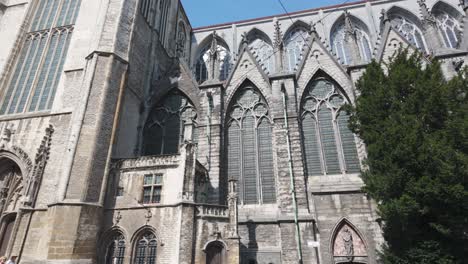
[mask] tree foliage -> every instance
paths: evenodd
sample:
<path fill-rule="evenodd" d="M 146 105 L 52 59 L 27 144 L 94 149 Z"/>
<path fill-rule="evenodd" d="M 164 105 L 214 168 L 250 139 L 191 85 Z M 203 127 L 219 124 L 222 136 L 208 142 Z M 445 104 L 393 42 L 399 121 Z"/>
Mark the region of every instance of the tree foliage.
<path fill-rule="evenodd" d="M 357 90 L 361 93 L 352 109 L 351 128 L 364 140 L 368 151 L 367 164 L 369 169 L 363 173 L 363 179 L 366 185 L 365 189 L 378 203 L 379 213 L 383 221 L 384 236 L 387 243 L 380 255 L 383 263 L 413 264 L 422 263 L 426 264 L 435 263 L 448 264 L 463 263 L 468 255 L 468 82 L 468 70 L 464 70 L 450 80 L 446 80 L 437 61 L 427 62 L 416 54 L 411 55 L 403 49 L 384 67 L 373 61 L 357 84 Z"/>

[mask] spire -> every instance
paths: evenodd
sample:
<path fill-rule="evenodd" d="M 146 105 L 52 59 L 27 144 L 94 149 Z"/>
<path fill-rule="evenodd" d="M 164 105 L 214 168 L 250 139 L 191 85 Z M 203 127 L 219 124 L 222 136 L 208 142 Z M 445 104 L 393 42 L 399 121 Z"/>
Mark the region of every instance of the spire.
<path fill-rule="evenodd" d="M 275 23 L 274 25 L 275 29 L 274 34 L 274 47 L 277 48 L 282 47 L 283 45 L 283 38 L 281 30 L 281 25 L 277 19 L 275 19 Z"/>
<path fill-rule="evenodd" d="M 277 64 L 275 68 L 277 73 L 283 72 L 283 68 L 284 63 L 283 58 L 284 48 L 283 35 L 281 29 L 281 25 L 276 17 L 275 19 L 274 17 L 274 29 L 275 27 L 274 34 L 274 44 L 273 42 L 274 47 L 275 57 Z"/>
<path fill-rule="evenodd" d="M 220 68 L 219 55 L 218 46 L 218 42 L 217 38 L 218 38 L 216 31 L 213 31 L 212 36 L 212 40 L 210 49 L 208 53 L 209 54 L 208 63 L 208 80 L 219 80 Z"/>
<path fill-rule="evenodd" d="M 426 4 L 426 0 L 417 0 L 418 3 L 420 7 L 420 11 L 423 19 L 423 23 L 426 24 L 436 24 L 436 20 L 435 18 L 429 10 Z"/>
<path fill-rule="evenodd" d="M 346 10 L 344 11 L 345 25 L 345 36 L 346 40 L 349 40 L 350 37 L 354 38 L 355 36 L 355 28 L 352 21 L 349 13 L 348 10 Z"/>

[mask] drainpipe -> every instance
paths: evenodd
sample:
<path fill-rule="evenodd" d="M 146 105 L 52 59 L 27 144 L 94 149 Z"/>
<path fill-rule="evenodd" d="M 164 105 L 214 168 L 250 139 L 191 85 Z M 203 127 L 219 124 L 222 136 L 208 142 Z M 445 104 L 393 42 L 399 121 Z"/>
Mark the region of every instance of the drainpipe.
<path fill-rule="evenodd" d="M 302 247 L 300 235 L 300 227 L 298 221 L 298 213 L 296 193 L 292 162 L 291 148 L 289 128 L 287 108 L 287 98 L 286 91 L 283 81 L 281 84 L 281 92 L 282 92 L 284 116 L 286 131 L 286 138 L 288 154 L 288 164 L 290 180 L 291 188 L 291 192 L 293 200 L 294 214 L 294 220 L 296 232 L 296 238 L 297 248 L 299 259 L 299 263 L 303 263 L 302 260 Z"/>
<path fill-rule="evenodd" d="M 211 168 L 211 127 L 212 121 L 211 117 L 212 115 L 213 101 L 213 97 L 210 91 L 207 93 L 208 101 L 208 110 L 207 117 L 208 121 L 207 130 L 208 150 L 208 157 L 207 161 L 208 165 L 208 169 L 210 172 Z"/>

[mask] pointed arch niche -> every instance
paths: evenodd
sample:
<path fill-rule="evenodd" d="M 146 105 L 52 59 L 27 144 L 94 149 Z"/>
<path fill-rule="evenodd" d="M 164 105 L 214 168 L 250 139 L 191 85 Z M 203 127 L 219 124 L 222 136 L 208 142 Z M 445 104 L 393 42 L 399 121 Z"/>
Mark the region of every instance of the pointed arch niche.
<path fill-rule="evenodd" d="M 372 58 L 372 48 L 368 32 L 369 32 L 368 28 L 364 22 L 354 16 L 345 13 L 336 21 L 332 28 L 330 38 L 333 51 L 340 59 L 340 63 L 347 65 L 355 63 L 361 63 L 358 61 L 353 61 L 352 53 L 354 45 L 350 42 L 354 41 L 359 49 L 359 54 L 362 62 L 369 62 Z"/>
<path fill-rule="evenodd" d="M 275 58 L 272 43 L 268 36 L 263 32 L 255 28 L 254 27 L 247 35 L 248 44 L 249 48 L 260 64 L 265 71 L 269 74 L 273 73 L 275 70 Z"/>
<path fill-rule="evenodd" d="M 24 176 L 22 170 L 16 162 L 8 158 L 2 157 L 0 160 L 0 210 L 1 214 L 0 233 L 0 255 L 8 255 L 8 251 L 10 251 L 11 243 L 15 235 L 15 230 L 16 216 L 19 209 L 24 190 L 23 186 L 24 182 L 23 180 Z"/>
<path fill-rule="evenodd" d="M 155 106 L 152 109 L 149 114 L 144 128 L 143 143 L 144 155 L 156 155 L 177 154 L 179 151 L 179 144 L 183 141 L 184 131 L 184 126 L 189 123 L 196 123 L 197 114 L 194 106 L 184 94 L 177 90 L 172 90 Z"/>
<path fill-rule="evenodd" d="M 222 81 L 227 80 L 231 70 L 232 66 L 232 56 L 228 46 L 224 40 L 220 37 L 214 33 L 201 42 L 200 48 L 195 60 L 194 70 L 196 79 L 199 84 L 203 83 L 205 81 L 210 77 L 208 72 L 210 63 L 210 55 L 216 51 L 217 51 L 218 55 L 217 60 L 219 63 L 219 80 Z"/>
<path fill-rule="evenodd" d="M 354 134 L 348 127 L 349 116 L 343 108 L 349 101 L 343 91 L 339 88 L 337 84 L 326 77 L 317 77 L 309 83 L 304 93 L 301 105 L 301 110 L 302 132 L 307 172 L 309 176 L 328 175 L 360 172 L 360 164 L 357 152 L 357 147 Z"/>
<path fill-rule="evenodd" d="M 354 226 L 350 222 L 344 219 L 337 225 L 333 234 L 331 247 L 333 258 L 333 263 L 345 263 L 349 264 L 354 263 L 361 263 L 363 264 L 368 263 L 368 258 L 367 247 L 362 237 Z"/>
<path fill-rule="evenodd" d="M 422 25 L 420 21 L 417 16 L 410 12 L 406 10 L 395 6 L 388 10 L 388 15 L 391 24 L 393 28 L 397 31 L 410 43 L 422 51 L 427 53 L 428 51 L 426 42 L 422 29 Z"/>
<path fill-rule="evenodd" d="M 440 37 L 442 38 L 443 42 L 447 48 L 458 48 L 461 42 L 462 38 L 462 28 L 460 23 L 463 19 L 463 15 L 455 8 L 448 4 L 442 1 L 438 1 L 432 9 L 432 13 L 436 19 L 437 24 L 439 31 Z"/>
<path fill-rule="evenodd" d="M 276 202 L 276 182 L 273 169 L 272 124 L 269 111 L 269 107 L 261 94 L 253 84 L 247 81 L 241 87 L 236 93 L 230 106 L 227 117 L 227 133 L 226 138 L 228 162 L 227 176 L 238 180 L 240 199 L 241 204 L 270 204 Z"/>
<path fill-rule="evenodd" d="M 307 43 L 308 39 L 310 35 L 309 31 L 309 27 L 306 23 L 301 21 L 296 21 L 290 28 L 286 33 L 284 38 L 285 56 L 285 69 L 291 72 L 295 71 L 300 62 L 302 61 L 304 48 Z"/>
<path fill-rule="evenodd" d="M 226 249 L 227 250 L 225 243 L 222 241 L 211 241 L 213 242 L 209 242 L 204 248 L 203 251 L 205 252 L 206 256 L 206 264 L 222 264 L 226 263 L 227 259 Z"/>

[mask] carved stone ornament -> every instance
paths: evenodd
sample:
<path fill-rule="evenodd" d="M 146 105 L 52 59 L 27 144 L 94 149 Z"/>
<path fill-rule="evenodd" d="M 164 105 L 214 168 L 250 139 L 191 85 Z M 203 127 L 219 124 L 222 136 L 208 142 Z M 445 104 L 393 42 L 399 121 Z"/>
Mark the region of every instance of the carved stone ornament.
<path fill-rule="evenodd" d="M 54 131 L 53 125 L 49 125 L 45 130 L 45 134 L 37 151 L 35 158 L 35 162 L 33 170 L 31 176 L 26 179 L 26 187 L 24 190 L 24 205 L 29 206 L 33 204 L 37 194 L 40 183 L 41 182 L 45 167 L 50 155 L 50 148 L 52 139 L 52 135 Z"/>
<path fill-rule="evenodd" d="M 283 48 L 283 37 L 281 29 L 281 25 L 277 19 L 274 25 L 275 30 L 274 31 L 274 47 L 278 49 Z"/>
<path fill-rule="evenodd" d="M 356 232 L 349 224 L 343 223 L 336 234 L 334 239 L 333 248 L 333 253 L 335 260 L 339 260 L 341 262 L 346 261 L 350 262 L 355 261 L 357 257 L 367 257 L 367 251 L 364 243 L 360 236 Z"/>

